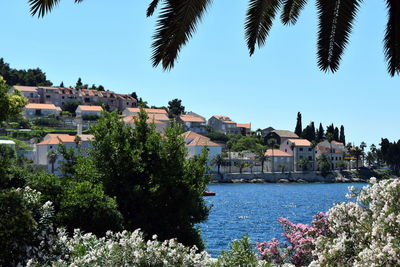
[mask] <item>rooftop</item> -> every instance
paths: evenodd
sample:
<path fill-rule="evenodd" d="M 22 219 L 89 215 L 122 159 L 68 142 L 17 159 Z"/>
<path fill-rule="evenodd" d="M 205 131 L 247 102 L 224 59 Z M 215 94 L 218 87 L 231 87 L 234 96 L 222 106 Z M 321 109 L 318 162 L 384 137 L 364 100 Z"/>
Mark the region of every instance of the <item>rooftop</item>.
<path fill-rule="evenodd" d="M 189 115 L 180 115 L 179 117 L 182 121 L 187 122 L 197 122 L 204 123 L 205 121 L 205 119 L 199 116 Z"/>
<path fill-rule="evenodd" d="M 219 144 L 212 142 L 209 138 L 199 134 L 191 131 L 188 131 L 182 134 L 183 138 L 184 136 L 186 146 L 220 146 Z"/>
<path fill-rule="evenodd" d="M 305 139 L 289 139 L 287 140 L 295 144 L 295 146 L 311 146 L 311 145 L 310 141 L 309 141 Z"/>
<path fill-rule="evenodd" d="M 293 132 L 286 130 L 273 130 L 270 132 L 276 133 L 278 136 L 286 138 L 299 138 L 299 136 Z"/>
<path fill-rule="evenodd" d="M 79 108 L 83 111 L 103 111 L 103 108 L 101 106 L 97 106 L 83 105 L 79 105 L 78 108 Z"/>
<path fill-rule="evenodd" d="M 145 108 L 143 109 L 147 112 L 145 113 L 152 114 L 167 114 L 167 111 L 164 109 L 155 109 L 149 108 Z M 140 108 L 126 108 L 131 112 L 138 113 L 140 112 Z"/>
<path fill-rule="evenodd" d="M 251 123 L 247 123 L 249 124 L 237 124 L 237 127 L 249 129 L 251 129 Z"/>
<path fill-rule="evenodd" d="M 274 156 L 285 157 L 292 157 L 292 155 L 279 149 L 268 149 L 265 153 L 265 155 L 270 157 Z"/>
<path fill-rule="evenodd" d="M 62 110 L 58 107 L 57 107 L 53 104 L 40 104 L 30 103 L 25 106 L 26 109 L 42 109 L 53 110 L 57 110 L 61 111 Z"/>

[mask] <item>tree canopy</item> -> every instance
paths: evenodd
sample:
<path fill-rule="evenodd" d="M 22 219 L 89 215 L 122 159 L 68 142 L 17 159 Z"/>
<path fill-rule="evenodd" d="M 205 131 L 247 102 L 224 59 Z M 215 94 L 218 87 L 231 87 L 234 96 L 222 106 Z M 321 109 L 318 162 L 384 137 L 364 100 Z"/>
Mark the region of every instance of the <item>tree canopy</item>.
<path fill-rule="evenodd" d="M 17 115 L 21 112 L 23 107 L 27 104 L 28 104 L 28 100 L 23 96 L 20 95 L 18 91 L 14 91 L 14 93 L 10 94 L 8 93 L 9 87 L 6 83 L 6 82 L 1 75 L 0 78 L 0 123 L 5 120 L 6 120 L 11 117 Z"/>
<path fill-rule="evenodd" d="M 3 58 L 0 58 L 0 75 L 6 80 L 8 85 L 13 86 L 13 85 L 36 86 L 51 86 L 52 84 L 47 78 L 45 73 L 41 69 L 37 68 L 36 69 L 20 70 L 11 68 L 8 63 L 5 63 Z"/>

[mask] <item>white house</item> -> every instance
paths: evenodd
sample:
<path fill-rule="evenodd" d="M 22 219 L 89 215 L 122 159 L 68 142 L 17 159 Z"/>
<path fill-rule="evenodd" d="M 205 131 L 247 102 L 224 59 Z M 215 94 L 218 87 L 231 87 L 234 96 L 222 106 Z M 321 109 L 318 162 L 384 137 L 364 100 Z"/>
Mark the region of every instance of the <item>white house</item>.
<path fill-rule="evenodd" d="M 79 105 L 76 110 L 76 112 L 75 110 L 76 116 L 82 116 L 80 117 L 89 116 L 96 116 L 100 117 L 101 113 L 103 110 L 104 109 L 100 106 L 81 105 L 80 105 Z"/>
<path fill-rule="evenodd" d="M 47 116 L 52 114 L 55 116 L 59 116 L 61 111 L 61 107 L 57 107 L 53 104 L 43 104 L 31 103 L 27 105 L 26 105 L 24 109 L 25 116 L 28 118 L 44 116 Z"/>
<path fill-rule="evenodd" d="M 210 161 L 216 157 L 218 155 L 222 153 L 222 146 L 218 144 L 213 142 L 208 138 L 192 131 L 188 131 L 182 134 L 182 135 L 185 141 L 185 145 L 187 148 L 188 152 L 188 156 L 189 158 L 193 157 L 197 155 L 201 155 L 203 149 L 206 145 L 208 152 L 208 156 Z"/>
<path fill-rule="evenodd" d="M 283 168 L 284 172 L 293 171 L 294 164 L 293 163 L 293 155 L 289 153 L 283 151 L 279 149 L 268 149 L 265 153 L 265 155 L 269 157 L 268 158 L 266 162 L 265 161 L 267 171 L 274 172 L 281 172 Z"/>
<path fill-rule="evenodd" d="M 122 115 L 123 117 L 132 115 L 136 115 L 136 114 L 140 113 L 140 108 L 127 108 L 123 110 Z M 167 111 L 164 109 L 145 108 L 144 108 L 147 114 L 163 114 L 166 116 L 168 115 Z"/>
<path fill-rule="evenodd" d="M 61 173 L 58 170 L 63 160 L 62 156 L 58 154 L 54 166 L 50 162 L 48 155 L 51 150 L 58 151 L 60 144 L 64 144 L 67 149 L 73 147 L 76 153 L 79 144 L 82 150 L 90 148 L 90 140 L 93 139 L 93 135 L 82 134 L 74 136 L 66 134 L 47 134 L 42 142 L 36 144 L 36 153 L 34 163 L 38 165 L 44 166 L 50 172 L 54 169 L 54 173 L 58 175 Z"/>
<path fill-rule="evenodd" d="M 334 169 L 339 169 L 338 163 L 344 161 L 344 154 L 346 150 L 344 144 L 340 142 L 334 141 L 330 142 L 326 140 L 323 141 L 317 144 L 316 155 L 317 158 L 323 154 L 325 154 L 330 161 L 331 163 L 331 168 Z"/>
<path fill-rule="evenodd" d="M 206 131 L 206 119 L 203 117 L 195 113 L 187 113 L 189 114 L 184 114 L 180 115 L 177 119 L 178 122 L 181 123 L 186 131 L 192 131 L 198 133 L 205 133 Z"/>
<path fill-rule="evenodd" d="M 316 149 L 312 148 L 311 144 L 308 140 L 304 139 L 286 139 L 280 146 L 280 150 L 281 150 L 293 156 L 294 154 L 295 171 L 308 170 L 313 170 L 315 167 L 315 150 Z M 300 159 L 304 159 L 303 158 L 307 159 L 309 165 L 305 166 L 301 166 L 301 164 L 299 164 Z"/>

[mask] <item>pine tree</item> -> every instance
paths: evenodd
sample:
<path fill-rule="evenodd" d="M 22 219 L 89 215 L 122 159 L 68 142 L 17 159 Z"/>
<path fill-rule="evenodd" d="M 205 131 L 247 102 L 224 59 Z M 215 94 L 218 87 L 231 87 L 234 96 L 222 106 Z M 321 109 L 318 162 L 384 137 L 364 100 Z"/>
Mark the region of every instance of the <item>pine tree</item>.
<path fill-rule="evenodd" d="M 344 144 L 346 144 L 345 139 L 344 127 L 345 126 L 341 125 L 340 130 L 340 134 L 339 141 Z"/>
<path fill-rule="evenodd" d="M 76 89 L 78 89 L 82 88 L 83 84 L 81 78 L 79 77 L 77 82 L 76 85 Z"/>
<path fill-rule="evenodd" d="M 64 84 L 63 81 L 62 81 L 59 87 L 60 87 L 64 88 Z"/>
<path fill-rule="evenodd" d="M 297 134 L 299 136 L 303 135 L 302 134 L 302 116 L 300 112 L 298 112 L 297 117 L 297 121 L 295 130 L 295 134 Z"/>

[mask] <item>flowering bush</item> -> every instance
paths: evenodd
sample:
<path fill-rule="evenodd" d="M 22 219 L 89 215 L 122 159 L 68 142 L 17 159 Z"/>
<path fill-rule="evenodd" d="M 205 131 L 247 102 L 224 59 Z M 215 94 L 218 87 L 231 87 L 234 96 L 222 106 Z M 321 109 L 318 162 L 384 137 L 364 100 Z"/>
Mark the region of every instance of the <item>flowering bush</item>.
<path fill-rule="evenodd" d="M 316 240 L 314 253 L 315 259 L 310 266 L 400 266 L 400 179 L 395 179 L 383 180 L 378 183 L 374 177 L 370 179 L 371 186 L 366 186 L 360 191 L 350 188 L 351 193 L 348 197 L 356 197 L 356 202 L 341 203 L 336 205 L 328 211 L 329 228 L 330 234 L 325 236 L 321 236 Z"/>
<path fill-rule="evenodd" d="M 28 262 L 28 266 L 122 266 L 205 266 L 211 264 L 211 257 L 205 252 L 199 252 L 195 246 L 189 248 L 184 246 L 173 239 L 162 242 L 156 240 L 155 234 L 152 240 L 145 241 L 143 234 L 139 229 L 131 233 L 125 231 L 118 233 L 107 232 L 106 236 L 102 238 L 98 238 L 94 235 L 90 233 L 83 234 L 80 230 L 76 230 L 70 239 L 64 229 L 59 229 L 53 244 L 54 250 L 59 252 L 57 257 L 47 261 L 37 258 L 32 259 Z"/>
<path fill-rule="evenodd" d="M 315 217 L 311 225 L 301 224 L 295 224 L 284 218 L 279 218 L 278 221 L 282 226 L 284 230 L 282 236 L 286 238 L 287 242 L 281 243 L 275 238 L 270 241 L 257 243 L 257 248 L 261 255 L 261 258 L 270 262 L 277 264 L 281 264 L 290 262 L 296 266 L 301 266 L 308 265 L 313 259 L 312 252 L 315 247 L 315 239 L 322 235 L 327 235 L 329 232 L 328 228 L 329 224 L 326 217 L 326 214 L 322 213 L 318 213 Z"/>

